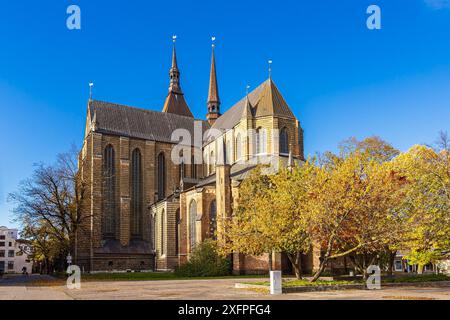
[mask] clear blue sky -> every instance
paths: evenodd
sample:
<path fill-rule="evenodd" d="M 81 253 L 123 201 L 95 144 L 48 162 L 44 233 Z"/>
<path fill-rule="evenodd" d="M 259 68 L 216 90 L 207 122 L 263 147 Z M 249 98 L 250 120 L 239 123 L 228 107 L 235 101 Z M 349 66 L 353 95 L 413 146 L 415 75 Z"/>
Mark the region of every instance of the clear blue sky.
<path fill-rule="evenodd" d="M 450 0 L 242 1 L 163 1 L 44 0 L 38 1 L 2 1 L 0 5 L 0 185 L 0 225 L 10 225 L 10 204 L 6 203 L 7 194 L 15 190 L 20 180 L 31 175 L 33 162 L 52 162 L 57 153 L 68 150 L 73 143 L 80 146 L 83 136 L 89 81 L 95 81 L 94 97 L 101 100 L 160 110 L 167 92 L 172 33 L 178 35 L 177 49 L 182 84 L 188 103 L 196 117 L 205 117 L 210 58 L 210 36 L 217 36 L 216 58 L 223 112 L 244 95 L 246 83 L 255 87 L 267 78 L 267 59 L 273 59 L 273 78 L 305 130 L 305 148 L 307 154 L 334 149 L 340 141 L 351 136 L 362 138 L 371 135 L 379 135 L 404 151 L 416 143 L 432 143 L 440 130 L 450 130 Z M 372 3 L 382 8 L 382 30 L 372 32 L 366 28 L 366 8 Z M 69 31 L 66 27 L 66 8 L 73 3 L 81 6 L 81 31 Z"/>

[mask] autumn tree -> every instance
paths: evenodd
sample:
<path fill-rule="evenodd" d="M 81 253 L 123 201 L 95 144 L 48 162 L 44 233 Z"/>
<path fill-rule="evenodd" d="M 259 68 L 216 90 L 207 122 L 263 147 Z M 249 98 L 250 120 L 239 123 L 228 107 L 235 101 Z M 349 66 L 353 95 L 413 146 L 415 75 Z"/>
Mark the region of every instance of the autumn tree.
<path fill-rule="evenodd" d="M 312 198 L 309 204 L 309 211 L 311 227 L 310 233 L 314 240 L 322 249 L 320 266 L 312 280 L 314 281 L 318 279 L 331 259 L 339 258 L 351 255 L 357 257 L 371 256 L 370 261 L 364 258 L 362 262 L 354 259 L 355 264 L 359 264 L 364 274 L 365 266 L 372 261 L 374 253 L 384 246 L 389 245 L 389 241 L 395 238 L 397 233 L 392 230 L 402 230 L 397 224 L 400 220 L 398 214 L 395 210 L 404 182 L 404 178 L 394 172 L 380 160 L 378 152 L 374 158 L 371 148 L 362 149 L 356 148 L 339 156 L 334 155 L 328 156 L 319 168 L 311 194 Z"/>
<path fill-rule="evenodd" d="M 238 207 L 226 229 L 229 246 L 229 250 L 252 255 L 260 255 L 267 252 L 270 258 L 272 252 L 282 252 L 286 254 L 292 265 L 297 278 L 301 278 L 302 274 L 301 267 L 301 254 L 307 253 L 310 247 L 310 238 L 307 232 L 307 217 L 304 213 L 303 207 L 310 181 L 308 177 L 314 168 L 309 163 L 294 170 L 282 169 L 277 174 L 267 175 L 263 174 L 261 168 L 255 169 L 248 179 L 244 181 L 240 189 Z"/>
<path fill-rule="evenodd" d="M 409 186 L 407 196 L 404 203 L 406 212 L 408 216 L 408 231 L 404 237 L 405 241 L 404 248 L 410 251 L 407 257 L 411 264 L 418 264 L 418 273 L 422 273 L 423 267 L 428 263 L 438 261 L 442 256 L 442 252 L 450 249 L 450 155 L 448 139 L 445 133 L 441 133 L 440 144 L 435 148 L 419 145 L 414 146 L 396 159 L 395 164 L 398 170 L 402 172 L 411 182 Z"/>

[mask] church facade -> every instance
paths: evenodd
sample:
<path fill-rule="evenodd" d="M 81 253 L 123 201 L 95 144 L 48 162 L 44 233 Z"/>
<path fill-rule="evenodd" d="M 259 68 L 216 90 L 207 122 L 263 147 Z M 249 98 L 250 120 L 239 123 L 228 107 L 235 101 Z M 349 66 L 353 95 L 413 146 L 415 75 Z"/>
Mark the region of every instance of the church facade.
<path fill-rule="evenodd" d="M 231 217 L 238 202 L 240 184 L 259 163 L 269 164 L 269 170 L 276 171 L 279 166 L 293 165 L 303 160 L 303 131 L 298 120 L 292 112 L 271 77 L 265 81 L 222 114 L 213 45 L 212 54 L 206 120 L 194 119 L 181 88 L 175 43 L 172 54 L 169 91 L 161 112 L 137 108 L 89 99 L 83 147 L 79 155 L 79 169 L 88 186 L 87 198 L 82 209 L 86 217 L 77 232 L 74 257 L 77 263 L 84 271 L 147 270 L 172 270 L 187 261 L 195 245 L 208 238 L 216 238 L 220 225 L 220 218 Z M 234 273 L 256 273 L 268 271 L 270 260 L 273 268 L 289 269 L 289 264 L 282 253 L 274 253 L 271 260 L 267 255 L 256 257 L 234 253 L 231 258 Z M 305 270 L 312 269 L 314 261 L 312 255 L 303 260 Z"/>

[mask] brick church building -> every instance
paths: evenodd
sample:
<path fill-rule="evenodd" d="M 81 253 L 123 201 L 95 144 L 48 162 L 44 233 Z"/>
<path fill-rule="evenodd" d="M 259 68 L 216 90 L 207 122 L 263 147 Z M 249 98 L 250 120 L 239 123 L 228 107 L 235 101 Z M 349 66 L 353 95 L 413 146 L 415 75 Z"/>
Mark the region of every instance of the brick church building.
<path fill-rule="evenodd" d="M 188 260 L 194 246 L 207 238 L 215 238 L 220 225 L 218 217 L 230 217 L 237 204 L 240 184 L 257 164 L 262 162 L 271 164 L 269 170 L 275 171 L 279 165 L 292 165 L 303 160 L 303 131 L 299 122 L 287 104 L 271 77 L 264 82 L 223 113 L 219 93 L 213 44 L 206 119 L 195 119 L 190 110 L 180 84 L 180 73 L 174 42 L 168 94 L 161 111 L 143 109 L 90 99 L 88 105 L 84 142 L 79 157 L 79 168 L 88 185 L 87 198 L 83 210 L 87 218 L 76 235 L 75 262 L 86 271 L 141 270 L 171 270 Z M 272 260 L 273 268 L 289 269 L 289 263 L 282 253 L 274 253 L 270 260 L 267 255 L 256 257 L 233 253 L 232 257 L 233 273 L 254 273 L 267 271 Z M 305 270 L 312 269 L 313 261 L 312 255 L 303 260 Z M 180 142 L 180 135 L 189 137 Z"/>

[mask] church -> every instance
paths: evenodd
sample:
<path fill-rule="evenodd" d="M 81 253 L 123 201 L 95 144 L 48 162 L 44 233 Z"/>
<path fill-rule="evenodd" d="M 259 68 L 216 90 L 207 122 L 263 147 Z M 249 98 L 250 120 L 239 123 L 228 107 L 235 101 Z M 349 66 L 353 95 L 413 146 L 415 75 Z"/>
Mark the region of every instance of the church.
<path fill-rule="evenodd" d="M 76 234 L 74 258 L 76 263 L 85 271 L 93 272 L 108 271 L 165 271 L 173 269 L 189 260 L 190 253 L 197 244 L 208 238 L 216 239 L 221 217 L 231 217 L 238 202 L 240 184 L 259 163 L 269 164 L 268 170 L 276 171 L 279 166 L 291 166 L 304 160 L 303 141 L 303 131 L 298 120 L 284 99 L 271 76 L 239 101 L 225 111 L 221 104 L 215 58 L 215 48 L 213 43 L 206 107 L 206 119 L 196 119 L 190 110 L 181 86 L 176 48 L 174 40 L 169 75 L 169 87 L 166 99 L 160 111 L 144 109 L 89 99 L 83 144 L 79 156 L 79 170 L 88 188 L 83 210 L 85 218 Z M 256 257 L 233 253 L 230 257 L 234 274 L 266 273 L 271 262 L 273 269 L 289 269 L 288 259 L 281 253 L 273 253 L 271 259 L 266 255 Z M 304 270 L 312 269 L 313 259 L 309 257 L 303 261 Z"/>

